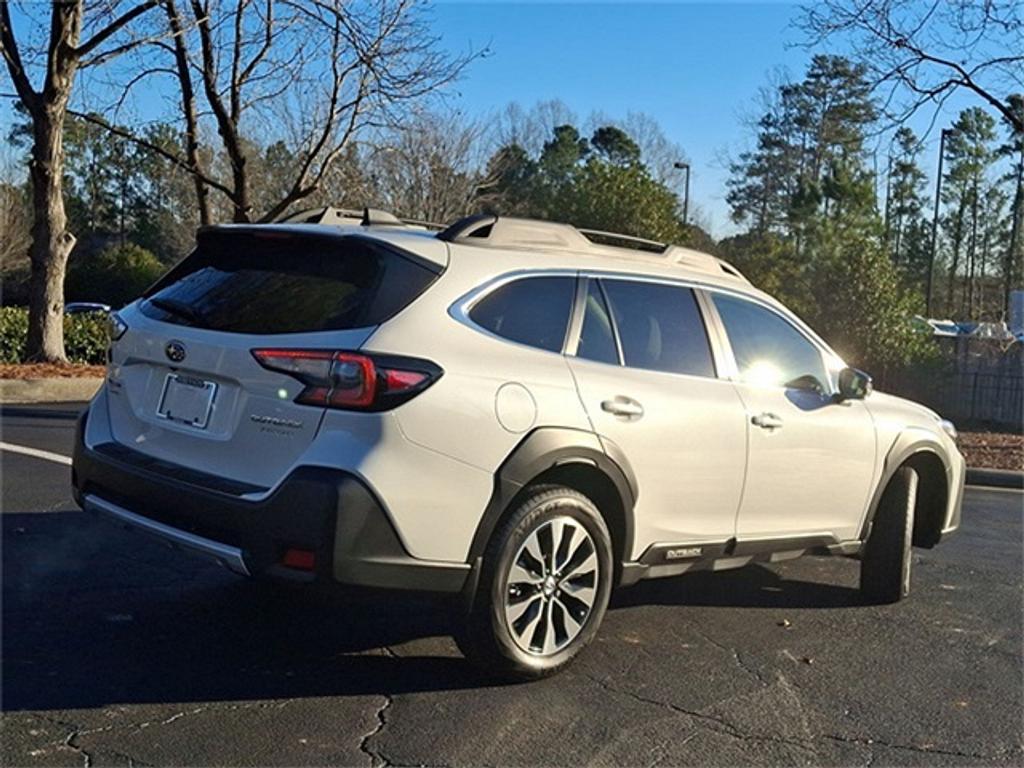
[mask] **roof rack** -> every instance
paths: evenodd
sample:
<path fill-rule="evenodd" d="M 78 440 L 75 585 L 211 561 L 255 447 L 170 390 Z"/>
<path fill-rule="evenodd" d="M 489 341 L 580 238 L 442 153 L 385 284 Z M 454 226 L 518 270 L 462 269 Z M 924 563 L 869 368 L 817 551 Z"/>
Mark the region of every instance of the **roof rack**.
<path fill-rule="evenodd" d="M 385 226 L 411 226 L 426 229 L 443 230 L 445 225 L 418 219 L 398 217 L 387 211 L 367 207 L 360 210 L 327 206 L 302 210 L 279 218 L 276 223 L 302 223 L 336 225 Z"/>
<path fill-rule="evenodd" d="M 568 224 L 485 214 L 478 214 L 460 219 L 436 235 L 439 239 L 473 245 L 495 247 L 567 250 L 620 258 L 632 258 L 678 265 L 690 269 L 749 282 L 737 269 L 727 262 L 709 254 L 683 247 L 628 235 L 589 229 L 579 229 Z"/>

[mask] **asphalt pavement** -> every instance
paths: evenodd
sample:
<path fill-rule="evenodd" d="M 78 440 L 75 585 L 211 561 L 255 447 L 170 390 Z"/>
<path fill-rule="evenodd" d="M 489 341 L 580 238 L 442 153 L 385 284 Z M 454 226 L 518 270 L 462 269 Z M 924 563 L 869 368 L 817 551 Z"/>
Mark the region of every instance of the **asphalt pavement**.
<path fill-rule="evenodd" d="M 935 549 L 915 551 L 914 594 L 898 606 L 864 606 L 856 593 L 858 563 L 844 558 L 817 558 L 646 582 L 617 594 L 596 641 L 569 671 L 551 680 L 517 685 L 497 685 L 466 666 L 448 634 L 456 615 L 447 602 L 419 597 L 276 587 L 255 583 L 79 511 L 69 497 L 69 468 L 60 462 L 3 451 L 2 718 L 0 765 L 342 765 L 363 766 L 546 765 L 1023 765 L 1022 679 L 1022 493 L 968 488 L 961 531 Z M 73 424 L 61 415 L 23 417 L 5 409 L 0 441 L 70 456 Z"/>

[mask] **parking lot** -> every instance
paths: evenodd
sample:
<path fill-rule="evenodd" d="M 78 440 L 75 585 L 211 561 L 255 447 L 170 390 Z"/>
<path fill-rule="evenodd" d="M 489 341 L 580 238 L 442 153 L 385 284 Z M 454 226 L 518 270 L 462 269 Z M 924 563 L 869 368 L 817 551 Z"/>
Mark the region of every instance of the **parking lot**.
<path fill-rule="evenodd" d="M 443 601 L 262 586 L 79 511 L 69 497 L 69 468 L 53 459 L 3 452 L 3 765 L 572 765 L 793 764 L 820 765 L 1018 765 L 1022 764 L 1022 493 L 972 488 L 966 494 L 962 531 L 934 550 L 916 552 L 913 596 L 900 606 L 864 606 L 856 593 L 857 562 L 821 558 L 643 583 L 617 595 L 595 644 L 565 675 L 533 684 L 497 685 L 468 669 L 448 635 L 454 613 Z M 69 456 L 73 430 L 69 418 L 17 415 L 9 410 L 3 420 L 3 442 Z"/>

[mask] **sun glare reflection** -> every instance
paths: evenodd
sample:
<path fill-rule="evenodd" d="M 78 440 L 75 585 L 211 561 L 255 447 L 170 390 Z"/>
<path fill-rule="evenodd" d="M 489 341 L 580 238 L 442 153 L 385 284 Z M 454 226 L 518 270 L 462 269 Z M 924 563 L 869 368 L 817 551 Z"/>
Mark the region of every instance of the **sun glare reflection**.
<path fill-rule="evenodd" d="M 745 382 L 758 386 L 778 386 L 783 383 L 781 370 L 770 361 L 755 361 L 746 368 L 743 372 L 742 377 Z"/>

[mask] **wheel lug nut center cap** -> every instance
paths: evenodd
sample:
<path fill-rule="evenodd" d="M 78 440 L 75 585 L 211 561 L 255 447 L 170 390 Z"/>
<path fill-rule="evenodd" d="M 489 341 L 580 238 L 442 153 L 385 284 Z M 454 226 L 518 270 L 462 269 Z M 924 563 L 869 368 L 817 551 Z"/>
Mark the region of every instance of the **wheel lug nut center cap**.
<path fill-rule="evenodd" d="M 554 593 L 557 583 L 553 576 L 550 575 L 545 578 L 542 587 L 543 592 L 546 597 L 550 597 Z"/>

